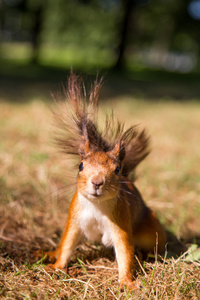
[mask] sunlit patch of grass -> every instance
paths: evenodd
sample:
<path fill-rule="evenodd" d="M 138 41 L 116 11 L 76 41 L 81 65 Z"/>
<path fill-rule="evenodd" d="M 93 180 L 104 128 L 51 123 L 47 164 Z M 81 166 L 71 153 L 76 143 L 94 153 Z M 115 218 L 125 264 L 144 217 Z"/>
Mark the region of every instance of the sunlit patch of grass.
<path fill-rule="evenodd" d="M 31 251 L 38 248 L 51 249 L 55 247 L 59 240 L 67 214 L 67 210 L 74 191 L 77 172 L 74 168 L 70 174 L 72 163 L 66 160 L 49 142 L 52 137 L 51 116 L 48 105 L 37 99 L 26 104 L 7 103 L 2 99 L 0 106 L 0 196 L 1 201 L 0 214 L 0 231 L 1 251 L 0 268 L 1 272 L 0 289 L 1 298 L 54 299 L 199 299 L 199 262 L 200 194 L 199 173 L 200 143 L 199 136 L 200 120 L 199 116 L 200 106 L 198 102 L 177 103 L 172 101 L 148 102 L 132 98 L 120 97 L 114 101 L 107 102 L 108 107 L 113 106 L 119 118 L 126 121 L 127 126 L 137 123 L 142 127 L 146 127 L 152 141 L 152 151 L 148 158 L 138 167 L 136 184 L 148 204 L 156 211 L 165 227 L 177 238 L 193 245 L 195 260 L 190 252 L 184 255 L 182 249 L 177 253 L 172 245 L 167 255 L 156 262 L 151 256 L 145 263 L 140 262 L 143 270 L 139 267 L 137 279 L 140 283 L 141 289 L 133 293 L 127 290 L 121 292 L 118 284 L 117 263 L 108 255 L 104 255 L 103 249 L 96 245 L 81 245 L 75 252 L 69 267 L 69 275 L 59 271 L 50 273 L 44 268 L 43 261 L 35 262 L 31 255 Z"/>
<path fill-rule="evenodd" d="M 106 68 L 110 67 L 114 63 L 115 57 L 113 56 L 112 49 L 99 49 L 96 47 L 90 47 L 92 46 L 81 48 L 76 45 L 70 44 L 66 46 L 58 46 L 51 44 L 43 44 L 40 48 L 38 60 L 42 65 L 53 66 L 63 68 L 68 68 L 70 69 L 73 64 L 74 69 L 75 68 L 86 70 L 94 69 L 96 67 Z M 11 61 L 13 60 L 19 63 L 25 64 L 31 61 L 32 56 L 33 52 L 32 51 L 31 44 L 27 43 L 3 43 L 0 47 L 1 53 L 1 57 L 5 60 Z M 13 46 L 15 50 L 15 55 L 13 55 Z"/>

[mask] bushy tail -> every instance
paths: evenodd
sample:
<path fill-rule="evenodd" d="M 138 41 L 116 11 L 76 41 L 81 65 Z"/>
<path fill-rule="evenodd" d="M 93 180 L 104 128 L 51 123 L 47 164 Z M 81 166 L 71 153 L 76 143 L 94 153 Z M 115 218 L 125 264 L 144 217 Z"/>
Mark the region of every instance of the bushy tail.
<path fill-rule="evenodd" d="M 71 73 L 68 82 L 67 89 L 64 90 L 66 101 L 57 101 L 56 99 L 57 104 L 53 112 L 57 129 L 55 141 L 56 143 L 64 153 L 71 155 L 79 155 L 79 149 L 82 139 L 88 139 L 90 144 L 90 148 L 95 151 L 102 151 L 106 152 L 112 150 L 117 142 L 119 141 L 123 142 L 125 149 L 125 155 L 122 174 L 128 176 L 136 167 L 149 153 L 149 139 L 145 131 L 139 131 L 137 126 L 133 126 L 126 130 L 124 130 L 124 123 L 121 122 L 114 117 L 113 113 L 105 116 L 105 124 L 103 130 L 100 130 L 98 123 L 99 93 L 102 83 L 102 78 L 100 81 L 96 80 L 90 91 L 89 96 L 87 93 L 84 85 L 81 79 L 72 72 Z"/>

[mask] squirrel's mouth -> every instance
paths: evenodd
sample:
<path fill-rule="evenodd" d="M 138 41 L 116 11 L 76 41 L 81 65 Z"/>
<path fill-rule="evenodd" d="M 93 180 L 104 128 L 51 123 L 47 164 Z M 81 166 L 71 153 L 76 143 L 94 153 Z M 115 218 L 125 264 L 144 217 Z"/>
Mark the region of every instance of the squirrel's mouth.
<path fill-rule="evenodd" d="M 102 196 L 102 192 L 99 192 L 98 190 L 90 194 L 93 196 L 97 198 L 98 197 Z"/>
<path fill-rule="evenodd" d="M 92 191 L 91 190 L 90 195 L 96 198 L 100 197 L 104 194 L 103 193 L 102 189 L 96 189 Z"/>

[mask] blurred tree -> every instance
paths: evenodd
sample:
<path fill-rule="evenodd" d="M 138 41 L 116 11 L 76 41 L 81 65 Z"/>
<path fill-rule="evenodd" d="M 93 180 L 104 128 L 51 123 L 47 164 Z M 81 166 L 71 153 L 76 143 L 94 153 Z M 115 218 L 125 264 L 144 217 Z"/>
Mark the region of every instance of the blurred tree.
<path fill-rule="evenodd" d="M 33 22 L 32 20 L 31 37 L 32 47 L 33 51 L 32 60 L 33 63 L 37 63 L 38 61 L 40 46 L 41 40 L 41 36 L 42 28 L 44 20 L 43 21 L 45 6 L 45 1 L 33 1 L 35 2 L 29 0 L 29 10 L 31 14 L 32 18 Z"/>
<path fill-rule="evenodd" d="M 4 24 L 5 20 L 4 19 L 4 14 L 5 16 L 4 10 L 5 6 L 3 0 L 0 0 L 0 39 L 2 39 L 2 31 Z"/>
<path fill-rule="evenodd" d="M 0 16 L 1 18 L 1 26 L 0 30 L 5 40 L 10 41 L 8 40 L 15 41 L 29 41 L 32 45 L 33 52 L 32 59 L 33 62 L 37 62 L 40 43 L 40 36 L 42 27 L 43 19 L 43 10 L 45 2 L 38 0 L 0 0 L 0 5 L 2 8 Z"/>
<path fill-rule="evenodd" d="M 200 17 L 195 10 L 195 19 L 188 9 L 193 2 L 197 4 L 200 0 L 153 0 L 55 0 L 0 0 L 1 8 L 4 7 L 1 11 L 1 34 L 3 27 L 5 40 L 8 38 L 19 41 L 28 41 L 32 43 L 33 55 L 32 60 L 37 63 L 41 44 L 53 47 L 55 45 L 67 47 L 74 45 L 80 54 L 83 50 L 90 55 L 95 48 L 100 52 L 106 51 L 109 53 L 110 65 L 114 66 L 119 69 L 126 66 L 126 61 L 131 62 L 139 58 L 138 53 L 141 53 L 140 58 L 150 53 L 156 63 L 161 66 L 164 58 L 171 51 L 190 53 L 199 55 L 200 49 L 200 34 L 199 36 Z M 17 23 L 13 21 L 18 18 Z M 87 57 L 82 58 L 87 61 Z"/>
<path fill-rule="evenodd" d="M 137 5 L 142 5 L 146 4 L 150 1 L 148 0 L 121 0 L 122 4 L 122 8 L 123 14 L 121 22 L 119 28 L 119 43 L 117 49 L 117 54 L 118 52 L 116 63 L 113 68 L 120 69 L 124 66 L 124 61 L 125 51 L 128 45 L 129 33 L 131 32 L 132 41 L 136 42 L 137 30 L 137 19 L 135 13 L 137 9 Z"/>
<path fill-rule="evenodd" d="M 58 1 L 49 0 L 45 13 L 45 19 L 43 35 L 45 40 L 49 42 L 55 41 L 59 44 L 77 44 L 81 47 L 87 46 L 106 47 L 112 47 L 115 43 L 116 37 L 115 20 L 118 16 L 118 8 L 114 5 L 110 8 L 105 7 L 101 1 L 87 0 L 56 0 Z"/>
<path fill-rule="evenodd" d="M 135 5 L 135 1 L 131 0 L 123 0 L 122 3 L 123 11 L 123 15 L 124 15 L 121 22 L 119 32 L 119 44 L 117 50 L 118 55 L 116 63 L 114 67 L 114 68 L 119 69 L 121 69 L 123 65 L 124 55 L 127 44 L 127 39 L 129 27 L 131 21 L 131 17 L 133 17 L 133 13 Z"/>
<path fill-rule="evenodd" d="M 149 52 L 149 56 L 158 67 L 163 65 L 168 53 L 177 53 L 177 57 L 182 53 L 189 55 L 199 53 L 200 49 L 200 38 L 199 34 L 200 24 L 200 12 L 199 15 L 199 20 L 192 18 L 188 11 L 189 4 L 194 1 L 200 3 L 200 0 L 175 0 L 177 1 L 169 0 L 156 0 L 142 3 L 147 5 L 141 5 L 141 1 L 124 0 L 124 19 L 127 13 L 128 16 L 128 21 L 124 27 L 125 29 L 123 34 L 125 42 L 123 45 L 123 50 L 119 57 L 119 65 L 124 64 L 124 59 L 127 53 L 130 58 L 130 53 L 145 52 Z M 122 25 L 126 22 L 122 21 Z"/>
<path fill-rule="evenodd" d="M 172 43 L 171 45 L 173 49 L 178 49 L 178 51 L 184 51 L 196 53 L 199 58 L 200 54 L 200 34 L 199 36 L 200 28 L 200 12 L 196 11 L 197 16 L 199 13 L 199 18 L 194 18 L 194 15 L 189 13 L 190 12 L 189 10 L 190 4 L 194 2 L 199 3 L 199 8 L 200 6 L 200 1 L 198 0 L 193 1 L 189 0 L 181 1 L 179 0 L 179 6 L 178 6 L 176 11 L 175 20 L 176 20 L 172 37 Z"/>

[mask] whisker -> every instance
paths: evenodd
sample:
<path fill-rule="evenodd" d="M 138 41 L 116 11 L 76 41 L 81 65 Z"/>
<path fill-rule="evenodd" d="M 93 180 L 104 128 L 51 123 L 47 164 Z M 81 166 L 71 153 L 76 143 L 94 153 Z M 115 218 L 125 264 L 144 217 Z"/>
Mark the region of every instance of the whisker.
<path fill-rule="evenodd" d="M 120 183 L 132 183 L 132 182 L 128 180 L 128 181 L 121 180 L 117 181 Z M 116 182 L 115 180 L 110 180 L 109 178 L 108 182 Z"/>
<path fill-rule="evenodd" d="M 73 183 L 75 184 L 71 184 L 55 190 L 56 191 L 51 191 L 51 192 L 41 197 L 41 199 L 44 199 L 49 197 L 56 193 L 56 194 L 60 194 L 59 195 L 63 192 L 63 193 L 67 191 L 67 189 L 71 189 L 77 185 L 77 183 Z"/>
<path fill-rule="evenodd" d="M 72 179 L 70 178 L 77 179 L 77 176 L 69 174 L 68 174 L 64 172 L 56 171 L 58 172 L 50 171 L 49 172 L 45 170 L 41 170 L 38 172 L 42 173 L 50 175 L 48 176 L 55 175 L 64 175 L 64 177 L 68 178 Z"/>
<path fill-rule="evenodd" d="M 128 202 L 127 198 L 121 195 L 118 195 L 118 198 L 119 200 L 124 202 L 124 201 L 130 206 L 131 205 L 129 201 Z"/>
<path fill-rule="evenodd" d="M 110 186 L 106 186 L 106 190 L 109 191 L 109 190 L 116 191 L 116 189 L 115 188 Z"/>
<path fill-rule="evenodd" d="M 110 186 L 119 190 L 127 193 L 128 194 L 133 195 L 133 193 L 129 191 L 126 190 L 126 189 L 112 185 L 110 185 Z"/>

